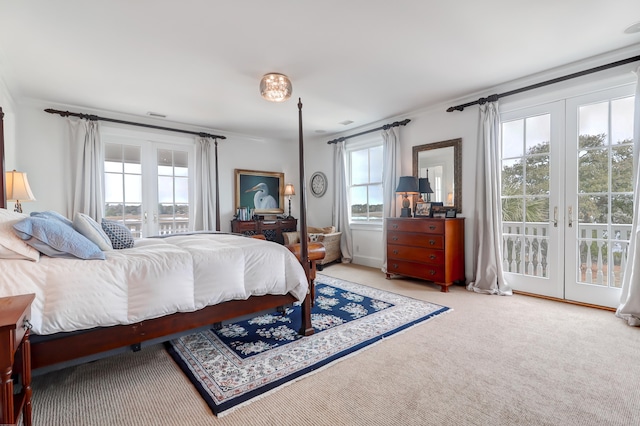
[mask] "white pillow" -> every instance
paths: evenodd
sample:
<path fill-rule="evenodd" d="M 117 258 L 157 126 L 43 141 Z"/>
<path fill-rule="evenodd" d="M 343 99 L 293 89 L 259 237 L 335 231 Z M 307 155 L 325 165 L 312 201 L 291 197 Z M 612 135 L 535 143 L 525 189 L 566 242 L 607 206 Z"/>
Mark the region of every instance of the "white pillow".
<path fill-rule="evenodd" d="M 103 251 L 113 250 L 113 247 L 110 238 L 96 221 L 88 215 L 79 212 L 75 214 L 73 222 L 73 228 L 98 246 Z"/>
<path fill-rule="evenodd" d="M 38 261 L 40 257 L 40 252 L 27 244 L 17 236 L 13 228 L 14 224 L 28 216 L 24 214 L 9 211 L 6 209 L 0 209 L 0 259 L 22 259 Z"/>

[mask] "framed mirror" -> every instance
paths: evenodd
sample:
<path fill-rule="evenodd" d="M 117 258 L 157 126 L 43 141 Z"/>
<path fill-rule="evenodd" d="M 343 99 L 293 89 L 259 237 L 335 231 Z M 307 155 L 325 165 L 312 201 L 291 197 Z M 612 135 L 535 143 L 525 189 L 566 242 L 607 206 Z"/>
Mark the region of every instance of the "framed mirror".
<path fill-rule="evenodd" d="M 445 212 L 447 208 L 455 208 L 458 213 L 462 213 L 461 166 L 461 138 L 420 145 L 413 147 L 413 175 L 419 178 L 428 178 L 430 186 L 433 192 L 429 194 L 424 194 L 426 202 L 441 203 L 443 204 L 433 208 L 435 212 Z"/>

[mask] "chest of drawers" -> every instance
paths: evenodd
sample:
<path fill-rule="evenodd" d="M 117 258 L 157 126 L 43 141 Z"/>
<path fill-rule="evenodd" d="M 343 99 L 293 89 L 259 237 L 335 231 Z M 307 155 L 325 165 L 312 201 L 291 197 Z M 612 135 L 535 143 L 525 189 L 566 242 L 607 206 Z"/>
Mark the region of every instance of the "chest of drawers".
<path fill-rule="evenodd" d="M 387 279 L 396 274 L 427 280 L 435 283 L 441 286 L 441 291 L 446 292 L 453 283 L 465 281 L 464 258 L 464 218 L 387 218 Z"/>

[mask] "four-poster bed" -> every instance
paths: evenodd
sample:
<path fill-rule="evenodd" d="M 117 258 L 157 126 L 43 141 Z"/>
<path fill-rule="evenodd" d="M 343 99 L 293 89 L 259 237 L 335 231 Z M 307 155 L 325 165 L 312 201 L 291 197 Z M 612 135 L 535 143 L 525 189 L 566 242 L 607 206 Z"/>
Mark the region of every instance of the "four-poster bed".
<path fill-rule="evenodd" d="M 286 294 L 275 294 L 253 295 L 244 300 L 230 300 L 212 305 L 190 312 L 177 312 L 128 324 L 99 327 L 71 332 L 56 333 L 51 335 L 31 336 L 31 356 L 32 368 L 43 372 L 62 366 L 94 359 L 113 351 L 125 348 L 139 349 L 142 343 L 151 341 L 155 342 L 203 327 L 207 327 L 239 317 L 292 304 L 299 299 L 290 292 Z M 309 280 L 309 268 L 307 240 L 305 235 L 302 251 L 298 256 L 296 269 L 302 268 L 302 278 L 306 277 L 307 288 L 302 301 L 302 326 L 300 333 L 304 335 L 313 334 L 310 316 L 311 303 L 308 290 Z M 299 101 L 299 122 L 300 180 L 301 194 L 304 194 L 305 182 L 303 155 L 302 120 L 302 105 Z M 304 195 L 300 195 L 300 213 L 301 233 L 306 234 L 306 208 Z M 4 184 L 0 188 L 0 201 L 6 206 Z M 0 365 L 0 370 L 10 372 L 12 367 Z M 217 160 L 217 148 L 216 151 L 216 190 L 218 185 Z M 219 228 L 219 209 L 216 201 L 217 224 Z M 2 176 L 4 178 L 4 160 L 0 164 Z M 278 245 L 291 256 L 295 257 L 287 248 Z M 260 244 L 274 244 L 276 243 L 252 240 Z M 4 273 L 3 280 L 13 280 Z M 87 120 L 99 118 L 95 116 L 86 116 Z M 0 402 L 7 401 L 1 394 Z M 4 148 L 0 143 L 0 155 Z M 14 262 L 31 262 L 24 260 L 18 260 Z M 36 304 L 40 295 L 36 294 Z M 82 261 L 86 262 L 103 262 L 101 261 Z M 74 274 L 70 269 L 69 274 Z M 248 237 L 236 237 L 244 239 Z"/>

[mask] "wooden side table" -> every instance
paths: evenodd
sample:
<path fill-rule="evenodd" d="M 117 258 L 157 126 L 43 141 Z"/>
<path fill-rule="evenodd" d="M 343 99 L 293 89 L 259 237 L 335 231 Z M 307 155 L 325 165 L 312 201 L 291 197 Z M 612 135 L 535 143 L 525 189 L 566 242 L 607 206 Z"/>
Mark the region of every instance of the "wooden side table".
<path fill-rule="evenodd" d="M 24 426 L 31 426 L 32 422 L 31 390 L 31 358 L 29 336 L 30 324 L 31 304 L 35 298 L 35 294 L 22 295 L 0 298 L 0 424 L 17 425 L 22 410 Z M 14 395 L 14 385 L 12 377 L 14 373 L 14 366 L 21 378 L 21 389 Z"/>

